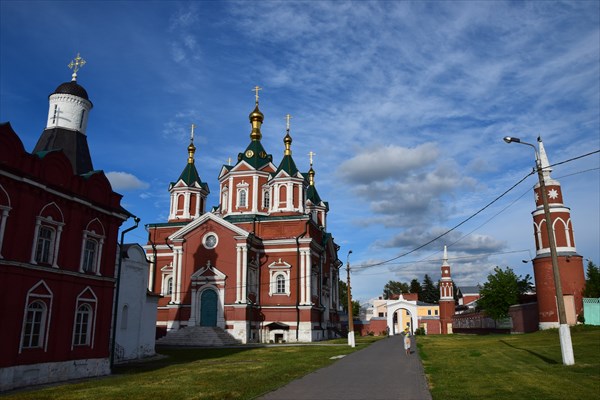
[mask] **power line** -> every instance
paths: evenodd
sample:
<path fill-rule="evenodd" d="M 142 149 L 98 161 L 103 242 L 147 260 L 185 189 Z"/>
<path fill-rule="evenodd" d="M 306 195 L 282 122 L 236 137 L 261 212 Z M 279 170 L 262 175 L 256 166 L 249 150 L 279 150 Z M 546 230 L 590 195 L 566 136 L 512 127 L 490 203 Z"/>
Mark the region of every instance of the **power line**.
<path fill-rule="evenodd" d="M 423 244 L 409 251 L 387 260 L 375 263 L 359 265 L 353 268 L 358 269 L 365 269 L 387 264 L 393 261 L 415 252 L 427 246 L 455 230 L 482 212 L 511 191 L 532 175 L 537 172 L 534 168 L 532 171 L 507 190 L 476 212 L 453 227 Z M 591 152 L 556 163 L 548 166 L 546 169 L 555 166 L 563 164 L 595 154 L 600 152 L 600 150 L 596 150 Z M 484 225 L 492 219 L 510 206 L 510 204 L 483 224 L 480 227 Z M 478 227 L 455 242 L 456 243 L 479 228 Z M 525 195 L 525 193 L 518 198 L 512 204 Z"/>

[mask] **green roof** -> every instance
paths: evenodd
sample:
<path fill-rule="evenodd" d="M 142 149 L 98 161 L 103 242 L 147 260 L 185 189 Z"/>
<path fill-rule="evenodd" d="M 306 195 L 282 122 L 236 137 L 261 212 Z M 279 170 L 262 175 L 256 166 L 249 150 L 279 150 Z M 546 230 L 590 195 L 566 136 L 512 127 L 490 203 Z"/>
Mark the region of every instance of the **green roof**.
<path fill-rule="evenodd" d="M 274 175 L 275 176 L 281 171 L 285 171 L 288 175 L 293 176 L 294 176 L 299 172 L 291 155 L 285 155 L 282 160 L 277 170 Z"/>
<path fill-rule="evenodd" d="M 238 154 L 238 162 L 245 161 L 255 169 L 259 169 L 272 161 L 272 155 L 267 153 L 259 140 L 253 140 L 248 146 L 244 152 Z"/>
<path fill-rule="evenodd" d="M 208 185 L 206 183 L 202 182 L 196 169 L 194 163 L 188 163 L 179 177 L 176 182 L 171 182 L 171 186 L 172 186 L 181 179 L 188 187 L 193 186 L 195 182 L 209 193 Z"/>
<path fill-rule="evenodd" d="M 307 190 L 307 199 L 311 201 L 313 204 L 317 205 L 321 203 L 322 201 L 314 185 L 309 185 L 308 189 Z"/>

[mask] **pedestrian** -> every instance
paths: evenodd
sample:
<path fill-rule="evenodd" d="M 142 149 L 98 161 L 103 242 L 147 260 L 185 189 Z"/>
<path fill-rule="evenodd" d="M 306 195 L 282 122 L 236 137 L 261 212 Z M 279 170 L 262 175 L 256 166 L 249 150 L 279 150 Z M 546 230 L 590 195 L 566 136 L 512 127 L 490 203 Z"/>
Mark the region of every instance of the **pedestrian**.
<path fill-rule="evenodd" d="M 406 352 L 406 355 L 410 355 L 411 341 L 410 337 L 409 332 L 406 332 L 404 338 L 404 348 Z"/>

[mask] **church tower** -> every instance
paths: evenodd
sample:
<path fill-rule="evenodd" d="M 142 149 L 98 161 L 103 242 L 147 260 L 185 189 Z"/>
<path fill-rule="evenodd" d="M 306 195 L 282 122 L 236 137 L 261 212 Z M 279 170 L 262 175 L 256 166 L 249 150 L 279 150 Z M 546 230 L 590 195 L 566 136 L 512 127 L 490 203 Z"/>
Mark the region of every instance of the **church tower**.
<path fill-rule="evenodd" d="M 87 62 L 79 55 L 69 64 L 69 68 L 73 69 L 72 80 L 61 84 L 49 97 L 49 110 L 46 126 L 32 153 L 62 150 L 71 162 L 74 173 L 81 175 L 93 171 L 92 163 L 87 140 L 86 132 L 89 112 L 93 106 L 85 89 L 77 83 L 77 72 Z"/>
<path fill-rule="evenodd" d="M 272 162 L 273 156 L 266 152 L 261 142 L 262 136 L 261 127 L 264 120 L 264 115 L 259 108 L 259 97 L 258 93 L 261 88 L 257 86 L 254 88 L 255 94 L 255 108 L 249 115 L 251 127 L 250 142 L 244 152 L 238 154 L 237 163 L 233 166 L 227 165 L 223 166 L 219 175 L 220 189 L 220 212 L 222 216 L 243 215 L 268 215 L 271 202 L 268 181 L 270 175 L 276 170 Z"/>
<path fill-rule="evenodd" d="M 286 117 L 286 134 L 283 141 L 285 146 L 284 155 L 278 168 L 269 181 L 272 202 L 271 203 L 270 211 L 280 213 L 304 213 L 305 186 L 305 179 L 302 173 L 300 173 L 292 157 L 292 153 L 291 149 L 292 139 L 290 135 L 290 121 L 291 117 L 288 113 Z"/>
<path fill-rule="evenodd" d="M 570 209 L 563 204 L 563 196 L 560 183 L 550 177 L 551 169 L 542 140 L 538 137 L 539 155 L 547 195 L 558 258 L 558 263 L 567 320 L 567 324 L 574 325 L 579 314 L 583 312 L 582 292 L 585 286 L 585 280 L 582 257 L 576 251 Z M 539 313 L 539 329 L 557 328 L 559 324 L 557 308 L 556 293 L 554 282 L 550 249 L 542 198 L 539 183 L 534 188 L 536 209 L 532 212 L 534 233 L 536 248 L 536 256 L 533 261 L 533 266 Z"/>
<path fill-rule="evenodd" d="M 447 334 L 452 333 L 452 322 L 455 311 L 455 305 L 453 289 L 453 282 L 451 276 L 450 266 L 448 262 L 447 247 L 444 245 L 444 252 L 443 261 L 441 269 L 441 277 L 439 285 L 440 293 L 440 299 L 439 303 L 441 330 L 442 334 Z"/>
<path fill-rule="evenodd" d="M 176 182 L 171 182 L 169 189 L 171 200 L 170 205 L 169 222 L 194 220 L 205 213 L 206 201 L 207 197 L 210 192 L 208 185 L 202 182 L 196 169 L 194 156 L 196 148 L 193 142 L 195 125 L 192 123 L 191 130 L 190 143 L 187 149 L 188 153 L 187 164 Z"/>
<path fill-rule="evenodd" d="M 309 185 L 307 191 L 307 198 L 306 202 L 307 210 L 310 214 L 313 221 L 319 226 L 325 229 L 327 228 L 327 213 L 329 210 L 328 202 L 324 202 L 320 197 L 315 186 L 315 177 L 316 173 L 313 168 L 313 156 L 316 154 L 311 151 L 309 154 L 310 158 L 310 168 L 308 173 L 309 181 Z"/>

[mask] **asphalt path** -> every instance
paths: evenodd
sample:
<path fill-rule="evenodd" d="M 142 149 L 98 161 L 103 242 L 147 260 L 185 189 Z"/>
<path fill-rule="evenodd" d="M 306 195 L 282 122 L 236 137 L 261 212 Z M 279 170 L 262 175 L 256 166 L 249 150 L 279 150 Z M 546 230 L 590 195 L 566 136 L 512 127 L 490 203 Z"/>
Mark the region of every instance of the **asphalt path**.
<path fill-rule="evenodd" d="M 304 399 L 317 400 L 396 400 L 400 399 L 411 400 L 431 400 L 426 380 L 421 362 L 417 352 L 414 335 L 412 339 L 411 354 L 406 356 L 404 349 L 401 335 L 396 335 L 373 343 L 365 348 L 340 359 L 331 365 L 311 373 L 261 397 L 265 400 L 300 400 Z"/>

